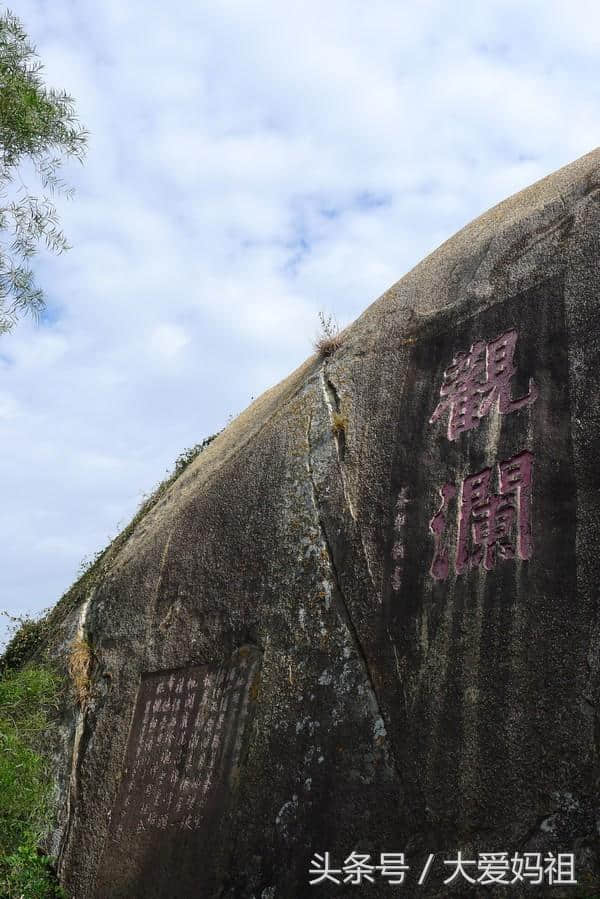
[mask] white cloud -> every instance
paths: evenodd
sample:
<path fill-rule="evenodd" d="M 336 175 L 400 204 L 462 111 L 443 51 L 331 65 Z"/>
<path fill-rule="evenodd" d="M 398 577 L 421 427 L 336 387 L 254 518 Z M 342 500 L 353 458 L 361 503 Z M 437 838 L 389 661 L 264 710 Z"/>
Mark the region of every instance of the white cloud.
<path fill-rule="evenodd" d="M 149 342 L 152 353 L 158 354 L 164 360 L 171 360 L 175 357 L 179 356 L 181 352 L 190 342 L 190 338 L 181 327 L 170 324 L 159 324 L 151 333 Z"/>

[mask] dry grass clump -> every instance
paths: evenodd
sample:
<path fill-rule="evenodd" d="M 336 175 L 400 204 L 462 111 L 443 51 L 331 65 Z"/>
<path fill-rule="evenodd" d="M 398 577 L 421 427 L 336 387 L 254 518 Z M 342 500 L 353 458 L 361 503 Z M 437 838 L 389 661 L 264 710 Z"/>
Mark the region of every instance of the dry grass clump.
<path fill-rule="evenodd" d="M 342 344 L 342 340 L 338 323 L 333 315 L 319 312 L 320 332 L 314 342 L 314 348 L 321 358 L 325 358 L 333 355 Z"/>
<path fill-rule="evenodd" d="M 92 649 L 88 641 L 78 635 L 72 642 L 69 649 L 68 670 L 74 686 L 78 702 L 81 707 L 89 697 L 90 684 L 90 679 L 93 657 Z"/>
<path fill-rule="evenodd" d="M 331 417 L 331 423 L 333 434 L 336 436 L 346 431 L 348 424 L 348 416 L 341 412 L 333 411 Z"/>

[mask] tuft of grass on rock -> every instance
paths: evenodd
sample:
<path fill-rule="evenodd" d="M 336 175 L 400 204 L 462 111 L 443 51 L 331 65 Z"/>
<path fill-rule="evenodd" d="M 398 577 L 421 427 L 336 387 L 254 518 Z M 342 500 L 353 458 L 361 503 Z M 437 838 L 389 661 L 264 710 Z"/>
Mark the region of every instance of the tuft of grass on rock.
<path fill-rule="evenodd" d="M 337 411 L 333 411 L 331 415 L 331 423 L 332 431 L 335 436 L 345 433 L 348 425 L 348 418 L 344 413 Z"/>
<path fill-rule="evenodd" d="M 93 655 L 90 643 L 82 637 L 78 636 L 72 642 L 69 647 L 68 666 L 68 671 L 74 686 L 79 706 L 82 707 L 85 703 L 89 695 L 91 670 L 93 661 Z"/>
<path fill-rule="evenodd" d="M 335 317 L 331 314 L 326 314 L 322 311 L 318 313 L 320 325 L 320 331 L 314 342 L 314 349 L 322 359 L 332 356 L 342 345 L 342 340 L 339 327 Z"/>

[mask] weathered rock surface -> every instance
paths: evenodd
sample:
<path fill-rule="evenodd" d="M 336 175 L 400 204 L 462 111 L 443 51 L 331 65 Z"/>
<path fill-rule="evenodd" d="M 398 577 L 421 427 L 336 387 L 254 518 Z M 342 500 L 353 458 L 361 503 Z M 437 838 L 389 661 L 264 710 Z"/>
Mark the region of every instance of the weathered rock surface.
<path fill-rule="evenodd" d="M 406 896 L 574 894 L 574 888 L 517 882 L 510 887 L 442 883 L 453 871 L 442 861 L 487 852 L 574 852 L 578 881 L 599 884 L 598 806 L 599 740 L 600 429 L 600 151 L 595 151 L 494 208 L 459 232 L 382 296 L 345 332 L 342 347 L 328 359 L 311 358 L 285 381 L 259 399 L 215 440 L 103 563 L 102 575 L 79 593 L 77 607 L 59 606 L 54 616 L 57 653 L 78 629 L 94 647 L 91 694 L 81 714 L 65 719 L 60 763 L 62 808 L 54 838 L 64 884 L 76 899 L 192 899 L 292 899 L 307 896 Z M 327 851 L 336 869 L 351 855 L 403 851 L 410 869 L 400 887 L 375 870 L 372 884 L 309 884 L 311 858 Z M 425 885 L 416 884 L 429 853 L 436 855 Z"/>

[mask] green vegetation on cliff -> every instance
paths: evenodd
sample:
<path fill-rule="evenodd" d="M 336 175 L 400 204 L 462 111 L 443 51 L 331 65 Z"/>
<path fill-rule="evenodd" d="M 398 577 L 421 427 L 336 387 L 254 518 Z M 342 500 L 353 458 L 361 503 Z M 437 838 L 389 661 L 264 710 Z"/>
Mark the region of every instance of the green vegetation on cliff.
<path fill-rule="evenodd" d="M 65 895 L 56 883 L 50 859 L 39 852 L 39 845 L 46 833 L 51 816 L 52 781 L 48 762 L 43 753 L 45 735 L 57 698 L 59 684 L 57 676 L 47 668 L 28 666 L 18 671 L 5 671 L 0 680 L 0 898 L 5 899 L 48 899 Z"/>

